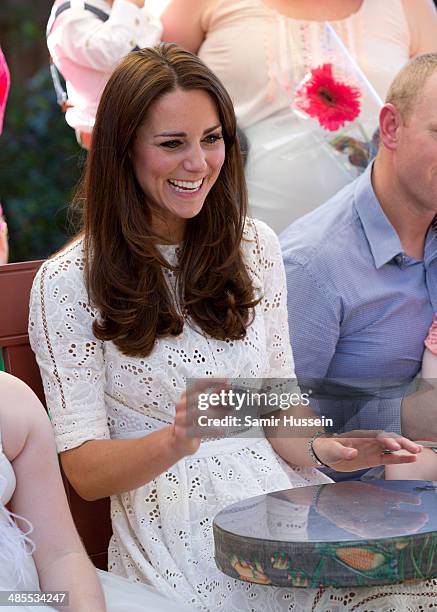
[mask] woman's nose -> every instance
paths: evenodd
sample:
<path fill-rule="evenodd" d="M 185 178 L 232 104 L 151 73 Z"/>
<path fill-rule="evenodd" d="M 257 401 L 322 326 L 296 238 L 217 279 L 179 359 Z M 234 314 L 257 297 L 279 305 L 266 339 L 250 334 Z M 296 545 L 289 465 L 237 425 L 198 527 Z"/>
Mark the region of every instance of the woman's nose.
<path fill-rule="evenodd" d="M 184 161 L 184 169 L 191 172 L 201 172 L 205 171 L 207 167 L 206 156 L 204 151 L 201 146 L 195 146 L 190 149 Z"/>

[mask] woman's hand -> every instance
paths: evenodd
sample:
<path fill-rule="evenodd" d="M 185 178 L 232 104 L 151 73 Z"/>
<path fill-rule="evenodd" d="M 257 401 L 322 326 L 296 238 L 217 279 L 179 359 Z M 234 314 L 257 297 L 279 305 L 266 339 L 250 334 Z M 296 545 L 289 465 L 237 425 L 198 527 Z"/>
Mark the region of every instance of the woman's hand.
<path fill-rule="evenodd" d="M 351 431 L 332 438 L 326 437 L 319 437 L 313 442 L 314 451 L 321 461 L 337 471 L 352 471 L 369 468 L 381 465 L 389 465 L 416 462 L 416 455 L 422 451 L 421 446 L 399 435 L 382 431 Z M 391 451 L 390 454 L 383 451 Z"/>
<path fill-rule="evenodd" d="M 198 450 L 201 438 L 200 434 L 204 428 L 203 437 L 220 437 L 224 435 L 223 428 L 209 425 L 207 429 L 199 426 L 198 418 L 200 414 L 206 414 L 210 417 L 222 417 L 226 415 L 232 414 L 232 410 L 225 406 L 216 406 L 215 404 L 210 406 L 207 413 L 199 412 L 199 401 L 201 396 L 207 396 L 229 390 L 229 383 L 224 379 L 215 378 L 213 379 L 201 379 L 189 385 L 186 392 L 182 394 L 176 404 L 175 419 L 170 432 L 172 443 L 176 452 L 180 452 L 182 456 L 193 454 Z"/>
<path fill-rule="evenodd" d="M 170 434 L 172 443 L 177 453 L 179 453 L 183 456 L 194 454 L 198 449 L 200 445 L 200 437 L 194 437 L 190 432 L 192 429 L 192 420 L 189 416 L 188 406 L 189 406 L 194 398 L 195 391 L 191 391 L 188 396 L 186 392 L 182 394 L 176 404 L 175 409 L 176 409 L 175 418 Z"/>

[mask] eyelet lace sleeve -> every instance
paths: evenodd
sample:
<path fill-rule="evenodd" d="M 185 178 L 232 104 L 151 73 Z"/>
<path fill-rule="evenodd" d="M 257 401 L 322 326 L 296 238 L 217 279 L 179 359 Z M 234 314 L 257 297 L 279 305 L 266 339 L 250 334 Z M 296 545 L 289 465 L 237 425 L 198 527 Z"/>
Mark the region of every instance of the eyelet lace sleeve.
<path fill-rule="evenodd" d="M 35 278 L 31 294 L 29 329 L 30 342 L 40 368 L 49 413 L 54 429 L 58 451 L 61 452 L 78 446 L 87 440 L 109 438 L 104 399 L 104 383 L 105 373 L 102 344 L 93 336 L 92 325 L 97 313 L 90 305 L 84 283 L 83 270 L 82 243 L 78 241 L 42 266 Z"/>

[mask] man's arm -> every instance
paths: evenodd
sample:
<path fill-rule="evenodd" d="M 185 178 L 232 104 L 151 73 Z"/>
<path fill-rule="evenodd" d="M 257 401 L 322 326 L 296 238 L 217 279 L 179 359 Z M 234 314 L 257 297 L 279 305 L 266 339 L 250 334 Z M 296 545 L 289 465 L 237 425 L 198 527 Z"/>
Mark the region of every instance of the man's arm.
<path fill-rule="evenodd" d="M 318 278 L 314 268 L 297 261 L 293 256 L 285 252 L 284 259 L 287 283 L 287 302 L 291 344 L 294 356 L 297 379 L 320 378 L 325 377 L 335 352 L 340 333 L 341 317 L 341 301 L 332 296 L 324 285 L 324 278 Z"/>

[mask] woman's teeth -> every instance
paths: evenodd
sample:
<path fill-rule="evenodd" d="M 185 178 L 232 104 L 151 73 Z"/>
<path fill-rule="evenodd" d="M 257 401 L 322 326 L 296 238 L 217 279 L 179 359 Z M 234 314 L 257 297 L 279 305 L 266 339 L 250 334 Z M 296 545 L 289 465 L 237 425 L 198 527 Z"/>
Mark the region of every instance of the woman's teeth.
<path fill-rule="evenodd" d="M 168 180 L 168 181 L 177 192 L 186 192 L 188 191 L 193 192 L 197 191 L 201 188 L 204 179 L 201 179 L 197 181 Z"/>

